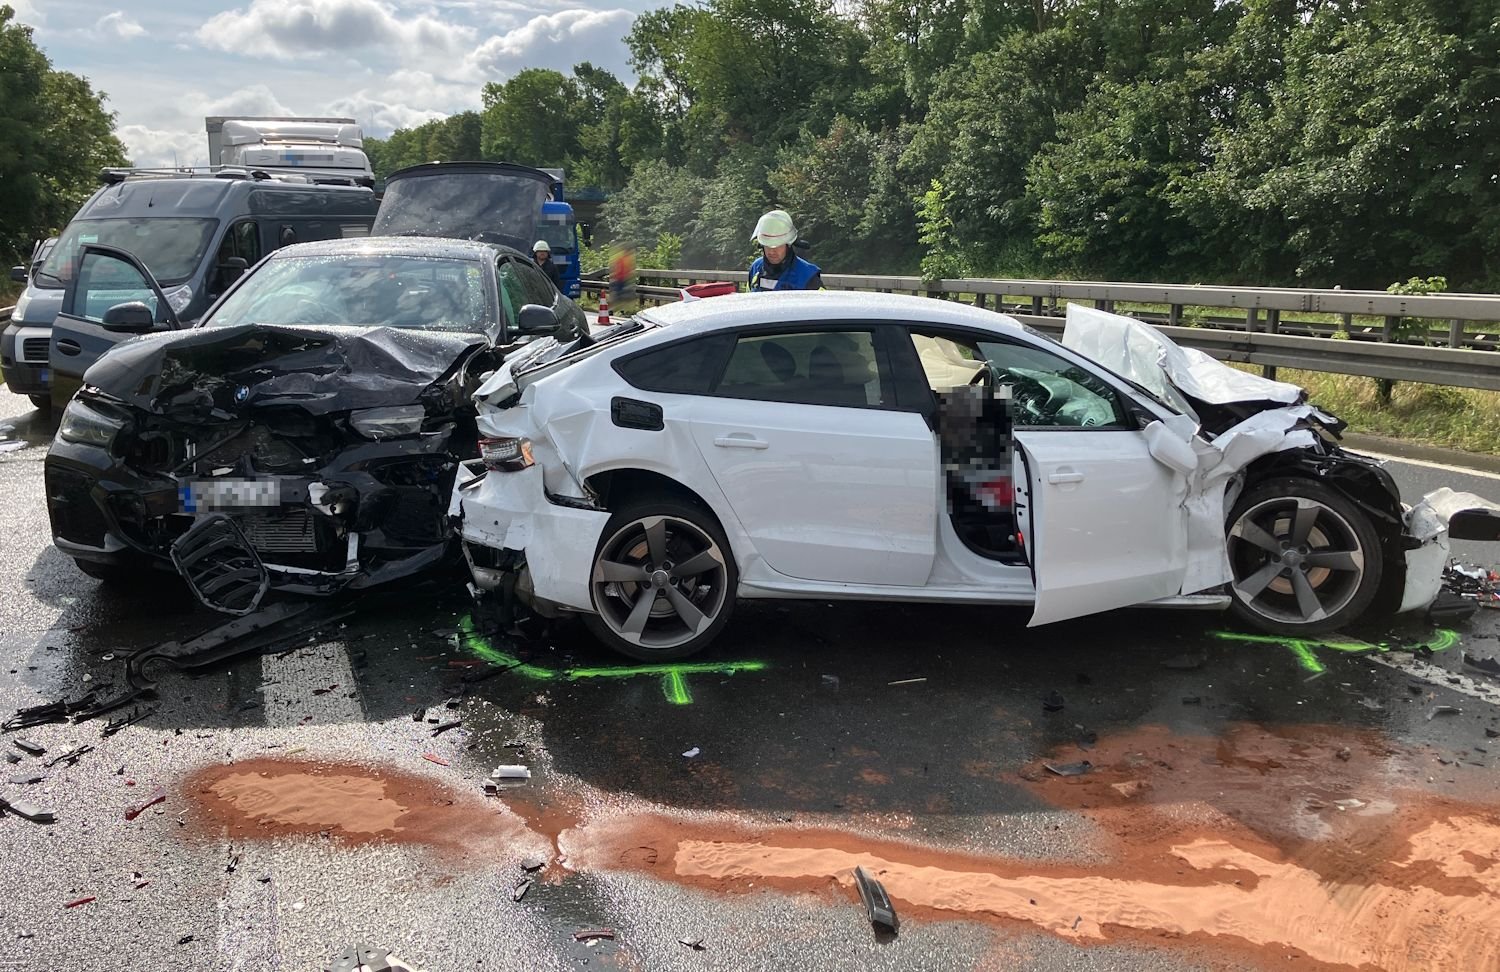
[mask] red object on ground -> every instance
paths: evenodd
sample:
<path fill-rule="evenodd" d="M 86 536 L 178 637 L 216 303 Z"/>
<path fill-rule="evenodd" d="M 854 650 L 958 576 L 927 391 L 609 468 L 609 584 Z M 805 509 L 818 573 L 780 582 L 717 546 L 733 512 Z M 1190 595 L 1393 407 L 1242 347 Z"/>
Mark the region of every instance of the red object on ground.
<path fill-rule="evenodd" d="M 442 757 L 432 753 L 424 753 L 422 758 L 439 765 L 446 766 L 450 765 L 448 760 Z"/>
<path fill-rule="evenodd" d="M 147 809 L 166 800 L 166 793 L 162 790 L 157 788 L 145 802 L 126 809 L 124 816 L 125 820 L 132 821 Z"/>
<path fill-rule="evenodd" d="M 708 282 L 693 284 L 683 288 L 684 293 L 697 298 L 704 298 L 732 294 L 737 291 L 738 285 L 730 280 L 720 282 Z"/>
<path fill-rule="evenodd" d="M 67 903 L 63 906 L 66 908 L 72 908 L 96 901 L 96 896 L 86 896 Z"/>

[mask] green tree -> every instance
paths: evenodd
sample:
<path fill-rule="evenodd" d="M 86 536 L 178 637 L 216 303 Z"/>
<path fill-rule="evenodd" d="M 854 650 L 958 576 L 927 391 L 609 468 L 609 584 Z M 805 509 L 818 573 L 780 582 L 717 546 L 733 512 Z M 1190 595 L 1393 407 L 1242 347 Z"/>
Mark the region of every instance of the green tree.
<path fill-rule="evenodd" d="M 48 59 L 34 43 L 31 28 L 14 22 L 14 10 L 0 5 L 0 254 L 7 266 L 29 251 L 31 241 L 59 230 L 97 186 L 100 168 L 127 164 L 124 148 L 114 133 L 114 115 L 104 109 L 104 93 L 95 91 L 87 80 L 71 73 L 53 70 Z"/>
<path fill-rule="evenodd" d="M 580 153 L 580 127 L 584 120 L 582 96 L 575 81 L 555 70 L 524 69 L 504 83 L 484 84 L 481 147 L 484 158 L 545 167 L 563 167 Z"/>

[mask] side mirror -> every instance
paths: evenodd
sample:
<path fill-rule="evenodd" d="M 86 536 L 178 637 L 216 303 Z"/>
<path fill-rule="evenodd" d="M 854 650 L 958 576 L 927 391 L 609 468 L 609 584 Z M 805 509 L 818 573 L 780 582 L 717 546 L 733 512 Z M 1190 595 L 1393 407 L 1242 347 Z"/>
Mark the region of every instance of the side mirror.
<path fill-rule="evenodd" d="M 1153 421 L 1143 430 L 1149 453 L 1158 461 L 1169 468 L 1184 475 L 1189 475 L 1196 471 L 1198 464 L 1197 454 L 1190 444 L 1160 421 Z"/>
<path fill-rule="evenodd" d="M 11 282 L 24 283 L 27 281 L 27 270 L 25 266 L 14 266 L 10 268 L 9 275 Z"/>
<path fill-rule="evenodd" d="M 148 305 L 140 301 L 132 301 L 111 306 L 105 313 L 102 322 L 105 329 L 113 332 L 143 334 L 154 330 L 156 326 L 154 313 Z"/>
<path fill-rule="evenodd" d="M 241 257 L 228 257 L 218 266 L 223 286 L 227 288 L 231 284 L 235 282 L 248 268 L 248 261 Z"/>
<path fill-rule="evenodd" d="M 556 315 L 550 307 L 536 304 L 523 305 L 518 313 L 517 330 L 519 334 L 534 334 L 545 333 L 555 330 L 558 326 L 558 320 Z"/>

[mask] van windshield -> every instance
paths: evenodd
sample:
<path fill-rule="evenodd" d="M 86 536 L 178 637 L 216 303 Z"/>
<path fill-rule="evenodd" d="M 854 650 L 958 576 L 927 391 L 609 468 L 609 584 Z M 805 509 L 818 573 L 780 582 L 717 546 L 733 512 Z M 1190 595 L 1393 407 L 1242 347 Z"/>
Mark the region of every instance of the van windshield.
<path fill-rule="evenodd" d="M 421 172 L 388 180 L 372 233 L 377 236 L 410 235 L 472 239 L 511 246 L 528 252 L 534 241 L 543 203 L 548 193 L 548 183 L 539 175 L 503 170 L 474 170 L 458 167 L 448 171 Z"/>
<path fill-rule="evenodd" d="M 210 218 L 137 217 L 78 220 L 71 221 L 35 276 L 42 287 L 62 288 L 66 286 L 76 267 L 80 248 L 87 244 L 102 244 L 126 250 L 141 262 L 161 286 L 170 287 L 189 281 L 202 261 L 219 222 Z"/>

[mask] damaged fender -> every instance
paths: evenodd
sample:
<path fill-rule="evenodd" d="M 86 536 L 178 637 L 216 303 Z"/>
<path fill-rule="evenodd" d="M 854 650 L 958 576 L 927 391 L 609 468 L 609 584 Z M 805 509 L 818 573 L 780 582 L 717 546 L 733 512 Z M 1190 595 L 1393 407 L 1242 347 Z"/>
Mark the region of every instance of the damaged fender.
<path fill-rule="evenodd" d="M 1472 493 L 1456 492 L 1447 486 L 1429 493 L 1406 513 L 1406 533 L 1420 545 L 1406 551 L 1406 581 L 1400 612 L 1423 609 L 1434 601 L 1442 585 L 1442 573 L 1449 559 L 1451 539 L 1482 541 L 1500 540 L 1500 506 Z"/>

